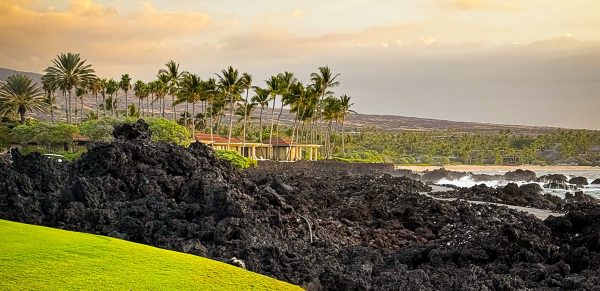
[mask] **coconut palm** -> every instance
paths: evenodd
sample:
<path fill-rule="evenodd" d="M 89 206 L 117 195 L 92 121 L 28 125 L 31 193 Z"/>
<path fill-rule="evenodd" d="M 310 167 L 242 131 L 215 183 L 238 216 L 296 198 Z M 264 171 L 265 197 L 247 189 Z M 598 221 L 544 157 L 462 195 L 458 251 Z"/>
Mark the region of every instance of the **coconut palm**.
<path fill-rule="evenodd" d="M 53 64 L 54 65 L 44 70 L 49 81 L 55 83 L 62 90 L 63 95 L 67 94 L 68 98 L 65 109 L 67 113 L 67 122 L 71 122 L 71 91 L 75 88 L 83 87 L 95 78 L 94 71 L 91 64 L 86 64 L 87 59 L 82 61 L 79 54 L 71 53 L 66 54 L 62 53 L 55 58 L 57 59 L 52 60 Z"/>
<path fill-rule="evenodd" d="M 103 85 L 102 80 L 98 78 L 94 78 L 94 79 L 90 85 L 89 86 L 90 94 L 91 92 L 93 96 L 94 95 L 96 107 L 96 111 L 95 116 L 97 117 L 99 114 L 99 110 L 98 95 L 103 89 Z"/>
<path fill-rule="evenodd" d="M 118 101 L 115 95 L 118 92 L 119 86 L 118 82 L 111 78 L 106 83 L 106 87 L 105 85 L 106 92 L 109 96 L 109 97 L 105 102 L 104 107 L 105 105 L 105 110 L 107 109 L 111 111 L 111 115 L 115 116 L 115 109 L 117 106 Z"/>
<path fill-rule="evenodd" d="M 240 75 L 237 69 L 232 68 L 230 65 L 227 69 L 222 69 L 221 74 L 217 74 L 219 80 L 218 82 L 219 90 L 223 93 L 226 100 L 229 104 L 230 108 L 230 116 L 228 134 L 228 149 L 230 148 L 232 131 L 233 127 L 234 104 L 240 97 L 241 92 L 244 88 L 244 84 L 245 80 Z"/>
<path fill-rule="evenodd" d="M 196 115 L 195 110 L 196 104 L 201 98 L 204 93 L 204 87 L 203 83 L 201 79 L 198 75 L 194 74 L 186 73 L 183 77 L 180 84 L 181 86 L 179 91 L 178 98 L 175 105 L 182 102 L 191 103 L 192 105 L 192 118 L 195 118 Z M 195 135 L 195 120 L 192 120 L 192 137 L 196 136 Z M 186 123 L 187 125 L 188 115 L 186 110 Z"/>
<path fill-rule="evenodd" d="M 16 74 L 7 78 L 6 82 L 0 86 L 0 113 L 4 116 L 16 114 L 20 115 L 20 122 L 21 124 L 25 123 L 26 112 L 47 112 L 48 104 L 46 103 L 42 89 L 29 78 L 21 74 Z"/>
<path fill-rule="evenodd" d="M 346 118 L 349 113 L 353 112 L 355 112 L 349 108 L 355 103 L 350 103 L 350 99 L 352 98 L 346 95 L 344 95 L 340 97 L 340 113 L 341 123 L 342 135 L 341 139 L 342 143 L 342 153 L 345 153 L 345 132 L 344 123 Z"/>
<path fill-rule="evenodd" d="M 172 100 L 173 120 L 177 119 L 176 118 L 176 110 L 173 104 L 175 101 L 175 97 L 177 94 L 177 90 L 179 82 L 184 74 L 179 71 L 179 64 L 174 62 L 175 61 L 171 60 L 165 64 L 166 69 L 160 69 L 158 75 L 160 76 L 164 76 L 162 80 L 167 86 L 169 95 L 171 93 Z M 164 116 L 164 99 L 163 101 L 163 118 Z"/>
<path fill-rule="evenodd" d="M 251 102 L 247 103 L 244 101 L 235 109 L 235 113 L 234 114 L 239 117 L 237 121 L 240 122 L 245 120 L 249 123 L 251 122 L 252 118 L 252 114 L 256 108 L 258 104 Z"/>
<path fill-rule="evenodd" d="M 138 99 L 138 108 L 141 109 L 142 107 L 142 102 L 145 97 L 146 92 L 148 91 L 147 88 L 146 84 L 142 81 L 141 80 L 137 80 L 134 84 L 133 88 L 134 92 L 134 94 Z"/>
<path fill-rule="evenodd" d="M 341 109 L 341 103 L 339 99 L 334 97 L 328 97 L 324 99 L 322 116 L 324 121 L 327 121 L 327 125 L 326 150 L 326 158 L 331 158 L 332 151 L 331 140 L 332 125 L 334 121 L 338 121 L 340 116 Z"/>
<path fill-rule="evenodd" d="M 160 74 L 159 73 L 157 82 L 155 84 L 155 94 L 158 101 L 160 101 L 159 105 L 160 107 L 160 113 L 162 118 L 165 118 L 166 112 L 166 106 L 165 99 L 166 101 L 166 96 L 170 91 L 168 83 L 169 83 L 169 76 L 165 74 Z"/>
<path fill-rule="evenodd" d="M 256 95 L 252 97 L 251 101 L 254 103 L 258 104 L 260 106 L 259 125 L 261 140 L 264 128 L 263 130 L 262 120 L 263 112 L 264 108 L 269 106 L 269 102 L 271 97 L 269 91 L 265 89 L 258 87 L 254 87 L 255 93 Z"/>
<path fill-rule="evenodd" d="M 87 93 L 88 92 L 86 87 L 80 87 L 76 89 L 76 97 L 79 99 L 80 103 L 80 111 L 79 109 L 80 121 L 79 121 L 81 124 L 83 117 L 83 98 Z M 77 121 L 78 111 L 76 107 L 75 112 L 75 121 L 77 124 Z"/>
<path fill-rule="evenodd" d="M 125 94 L 125 109 L 126 115 L 124 116 L 128 117 L 128 92 L 131 88 L 131 79 L 128 74 L 123 74 L 119 83 L 119 87 Z"/>
<path fill-rule="evenodd" d="M 275 127 L 276 129 L 276 139 L 279 140 L 279 125 L 283 110 L 286 105 L 289 105 L 291 100 L 290 97 L 293 97 L 289 93 L 291 87 L 297 83 L 297 79 L 294 77 L 293 73 L 285 71 L 287 72 L 282 73 L 278 75 L 279 83 L 279 93 L 281 96 L 281 103 L 279 115 L 278 115 Z"/>
<path fill-rule="evenodd" d="M 57 84 L 54 83 L 50 80 L 44 76 L 42 76 L 42 81 L 43 89 L 46 94 L 46 98 L 45 100 L 48 105 L 51 117 L 51 122 L 53 123 L 55 122 L 54 117 L 54 104 L 56 101 L 56 97 L 55 99 L 54 93 L 58 88 Z"/>
<path fill-rule="evenodd" d="M 341 74 L 333 74 L 328 66 L 318 67 L 319 73 L 311 73 L 311 79 L 313 83 L 315 89 L 319 93 L 320 97 L 318 112 L 319 117 L 323 122 L 323 114 L 324 106 L 323 102 L 325 97 L 333 93 L 328 90 L 339 85 L 339 83 L 336 79 Z"/>
<path fill-rule="evenodd" d="M 246 91 L 246 94 L 245 103 L 243 107 L 244 111 L 250 109 L 248 106 L 249 89 L 252 87 L 252 77 L 251 75 L 247 73 L 243 73 L 242 77 L 243 81 L 243 87 Z M 249 112 L 245 111 L 243 115 L 243 147 L 245 147 L 246 141 L 246 134 L 248 119 L 248 113 Z"/>
<path fill-rule="evenodd" d="M 271 97 L 273 104 L 271 111 L 271 121 L 270 126 L 268 156 L 272 158 L 273 153 L 272 152 L 272 142 L 274 126 L 274 116 L 276 99 L 277 95 L 279 95 L 281 91 L 280 84 L 280 79 L 277 74 L 276 76 L 272 76 L 266 81 L 267 89 Z"/>

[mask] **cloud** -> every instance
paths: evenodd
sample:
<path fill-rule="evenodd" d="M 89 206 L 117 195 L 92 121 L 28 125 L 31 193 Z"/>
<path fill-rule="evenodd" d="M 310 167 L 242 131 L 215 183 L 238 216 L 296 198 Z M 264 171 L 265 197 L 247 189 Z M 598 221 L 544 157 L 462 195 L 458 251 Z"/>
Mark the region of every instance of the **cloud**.
<path fill-rule="evenodd" d="M 0 55 L 0 63 L 17 68 L 35 68 L 39 70 L 50 64 L 50 60 L 58 53 L 71 51 L 78 52 L 91 61 L 109 65 L 116 62 L 127 63 L 146 62 L 160 57 L 162 62 L 163 56 L 175 53 L 182 42 L 204 32 L 211 24 L 211 19 L 206 13 L 182 11 L 161 11 L 148 3 L 136 6 L 131 12 L 123 13 L 116 8 L 87 0 L 72 0 L 66 9 L 58 10 L 37 10 L 32 7 L 32 1 L 20 1 L 0 2 L 0 35 L 0 51 L 6 52 Z"/>
<path fill-rule="evenodd" d="M 497 1 L 495 0 L 450 0 L 446 3 L 451 7 L 460 10 L 466 11 L 477 10 L 509 11 L 517 10 L 520 6 L 515 3 L 512 3 L 508 0 Z"/>

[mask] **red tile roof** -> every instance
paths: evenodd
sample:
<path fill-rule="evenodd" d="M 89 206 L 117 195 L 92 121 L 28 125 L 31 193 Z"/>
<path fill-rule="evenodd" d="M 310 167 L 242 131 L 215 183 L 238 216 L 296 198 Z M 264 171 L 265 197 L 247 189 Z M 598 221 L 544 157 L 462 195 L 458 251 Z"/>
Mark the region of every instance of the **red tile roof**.
<path fill-rule="evenodd" d="M 228 143 L 228 138 L 215 134 L 214 133 L 211 140 L 211 134 L 196 134 L 195 137 L 196 140 L 202 142 L 209 142 L 213 141 L 217 143 Z M 232 137 L 231 139 L 231 143 L 240 143 L 242 142 L 239 138 Z"/>
<path fill-rule="evenodd" d="M 290 146 L 291 142 L 291 140 L 286 138 L 285 139 L 274 137 L 272 137 L 272 143 L 270 143 L 274 146 Z M 269 139 L 264 139 L 266 140 L 261 141 L 265 144 L 269 144 Z M 296 144 L 296 142 L 293 143 Z"/>

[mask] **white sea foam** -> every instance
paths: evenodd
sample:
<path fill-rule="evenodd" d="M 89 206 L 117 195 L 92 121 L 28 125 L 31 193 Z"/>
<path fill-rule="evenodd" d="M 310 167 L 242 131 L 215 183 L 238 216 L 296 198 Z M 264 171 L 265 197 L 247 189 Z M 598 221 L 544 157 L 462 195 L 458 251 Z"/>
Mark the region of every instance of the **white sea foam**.
<path fill-rule="evenodd" d="M 503 187 L 510 183 L 515 183 L 519 186 L 534 182 L 520 181 L 492 180 L 490 181 L 476 181 L 470 176 L 465 176 L 457 180 L 441 179 L 436 183 L 440 185 L 451 185 L 459 187 L 465 187 L 469 188 L 478 185 L 483 184 L 489 187 L 497 188 L 498 187 Z M 573 193 L 574 191 L 583 191 L 584 193 L 596 198 L 600 199 L 600 185 L 589 185 L 582 187 L 580 187 L 575 190 L 576 186 L 572 184 L 573 189 L 569 190 L 557 189 L 544 188 L 544 183 L 536 183 L 542 187 L 545 193 L 551 194 L 563 198 L 567 192 Z M 562 173 L 571 178 L 577 176 L 586 176 L 589 182 L 593 181 L 593 177 L 587 173 L 589 175 L 576 175 L 579 173 Z M 598 172 L 594 172 L 596 177 L 600 176 Z M 548 173 L 536 173 L 540 176 Z M 499 174 L 496 172 L 492 173 L 482 173 L 485 174 Z"/>

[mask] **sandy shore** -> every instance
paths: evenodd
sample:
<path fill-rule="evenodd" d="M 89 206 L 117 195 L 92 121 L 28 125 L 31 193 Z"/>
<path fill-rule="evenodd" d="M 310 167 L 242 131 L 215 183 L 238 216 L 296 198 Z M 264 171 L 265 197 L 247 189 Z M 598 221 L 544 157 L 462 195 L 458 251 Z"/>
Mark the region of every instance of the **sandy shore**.
<path fill-rule="evenodd" d="M 451 171 L 469 172 L 476 171 L 513 171 L 517 169 L 529 170 L 534 171 L 550 171 L 554 172 L 571 171 L 600 171 L 600 167 L 582 166 L 536 166 L 532 165 L 512 166 L 499 166 L 491 165 L 487 166 L 471 165 L 447 165 L 442 167 L 444 168 Z M 439 166 L 403 166 L 399 165 L 395 168 L 402 169 L 407 169 L 418 172 L 425 171 L 429 170 L 429 171 L 441 168 L 443 168 Z"/>

